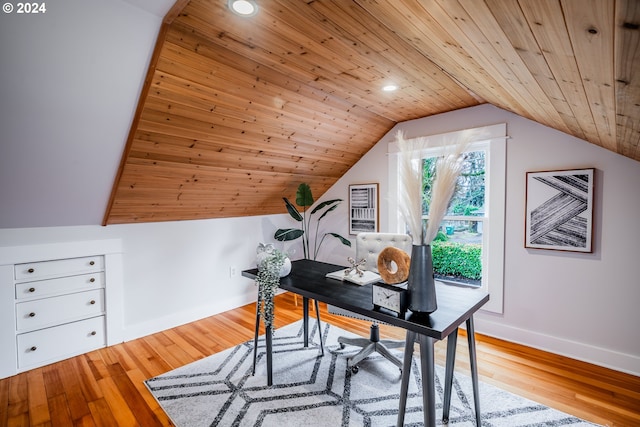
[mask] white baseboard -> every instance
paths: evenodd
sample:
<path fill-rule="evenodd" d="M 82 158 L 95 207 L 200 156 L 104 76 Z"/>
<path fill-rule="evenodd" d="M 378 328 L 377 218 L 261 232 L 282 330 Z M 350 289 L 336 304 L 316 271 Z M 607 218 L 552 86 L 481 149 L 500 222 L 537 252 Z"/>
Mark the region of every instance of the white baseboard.
<path fill-rule="evenodd" d="M 233 298 L 227 299 L 218 304 L 213 304 L 197 307 L 186 311 L 171 313 L 165 316 L 144 322 L 132 325 L 126 325 L 123 336 L 125 342 L 163 331 L 233 309 L 255 301 L 256 297 L 254 293 L 247 295 L 239 295 Z"/>
<path fill-rule="evenodd" d="M 586 344 L 507 325 L 474 315 L 475 332 L 479 333 L 563 356 L 634 375 L 640 377 L 640 357 Z"/>

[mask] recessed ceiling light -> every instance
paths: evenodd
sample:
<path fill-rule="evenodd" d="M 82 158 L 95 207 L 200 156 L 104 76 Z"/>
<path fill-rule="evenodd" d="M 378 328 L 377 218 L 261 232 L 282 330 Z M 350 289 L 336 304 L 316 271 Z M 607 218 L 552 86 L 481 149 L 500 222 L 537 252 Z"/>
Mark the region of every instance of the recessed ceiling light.
<path fill-rule="evenodd" d="M 396 85 L 390 84 L 385 86 L 381 89 L 384 91 L 389 92 L 397 90 L 399 88 Z"/>
<path fill-rule="evenodd" d="M 235 13 L 242 16 L 252 16 L 256 14 L 258 9 L 257 3 L 253 0 L 229 0 L 228 5 L 231 10 Z"/>

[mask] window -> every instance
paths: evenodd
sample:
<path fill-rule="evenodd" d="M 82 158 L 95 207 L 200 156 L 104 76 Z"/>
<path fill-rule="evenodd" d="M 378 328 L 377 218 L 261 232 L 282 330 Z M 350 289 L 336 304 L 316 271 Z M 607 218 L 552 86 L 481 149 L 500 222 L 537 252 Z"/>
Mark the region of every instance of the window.
<path fill-rule="evenodd" d="M 477 128 L 483 136 L 483 141 L 474 141 L 465 153 L 464 168 L 457 181 L 457 187 L 437 236 L 432 245 L 434 271 L 439 279 L 455 281 L 483 289 L 491 294 L 490 300 L 482 309 L 501 313 L 503 298 L 504 220 L 505 194 L 506 124 Z M 423 218 L 428 221 L 430 186 L 434 178 L 435 160 L 442 151 L 447 141 L 455 141 L 455 132 L 427 137 L 431 148 L 415 155 L 423 162 L 423 181 L 425 192 Z M 398 156 L 390 155 L 390 212 L 397 212 L 398 176 Z M 391 230 L 405 230 L 406 226 L 399 216 L 391 215 Z M 388 149 L 390 153 L 398 152 L 393 142 Z"/>
<path fill-rule="evenodd" d="M 482 259 L 484 243 L 487 236 L 483 231 L 486 211 L 485 206 L 486 148 L 482 148 L 466 152 L 463 159 L 463 168 L 457 180 L 456 189 L 452 197 L 448 210 L 439 227 L 439 232 L 432 244 L 434 272 L 438 279 L 480 287 L 482 282 L 483 263 Z M 431 202 L 431 192 L 436 170 L 436 162 L 439 157 L 437 153 L 426 153 L 422 161 L 424 195 L 423 218 L 425 222 L 429 221 L 428 214 Z"/>

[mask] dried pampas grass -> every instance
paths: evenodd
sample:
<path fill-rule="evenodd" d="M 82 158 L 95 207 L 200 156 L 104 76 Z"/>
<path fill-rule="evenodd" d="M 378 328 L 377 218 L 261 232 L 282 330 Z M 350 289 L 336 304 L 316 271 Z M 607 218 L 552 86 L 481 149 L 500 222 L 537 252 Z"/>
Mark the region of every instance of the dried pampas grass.
<path fill-rule="evenodd" d="M 405 139 L 403 134 L 400 130 L 395 136 L 400 149 L 400 164 L 399 173 L 400 177 L 399 204 L 400 212 L 407 224 L 414 244 L 430 244 L 436 236 L 441 222 L 447 210 L 451 198 L 455 189 L 457 180 L 462 168 L 462 156 L 476 133 L 471 131 L 464 131 L 458 134 L 457 138 L 446 141 L 445 154 L 437 160 L 436 167 L 435 180 L 432 187 L 432 194 L 429 214 L 428 227 L 424 228 L 422 218 L 422 203 L 423 199 L 422 178 L 422 162 L 418 160 L 420 156 L 414 155 L 430 147 L 427 138 L 417 138 L 409 141 Z"/>
<path fill-rule="evenodd" d="M 415 159 L 415 151 L 419 152 L 427 148 L 426 139 L 421 138 L 410 141 L 405 139 L 403 134 L 400 130 L 396 135 L 396 139 L 400 149 L 399 180 L 399 210 L 407 225 L 414 244 L 421 244 L 423 235 L 422 210 L 422 179 L 421 162 Z"/>

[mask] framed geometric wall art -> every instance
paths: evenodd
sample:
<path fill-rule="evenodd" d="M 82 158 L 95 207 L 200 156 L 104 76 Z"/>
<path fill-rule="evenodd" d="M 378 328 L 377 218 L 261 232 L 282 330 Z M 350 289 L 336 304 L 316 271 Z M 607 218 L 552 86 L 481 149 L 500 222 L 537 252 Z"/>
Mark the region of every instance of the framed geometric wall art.
<path fill-rule="evenodd" d="M 376 232 L 379 230 L 378 205 L 378 183 L 367 184 L 349 185 L 349 234 L 355 235 L 361 232 Z"/>
<path fill-rule="evenodd" d="M 537 172 L 528 172 L 526 182 L 525 247 L 578 252 L 592 252 L 593 214 L 593 201 L 595 168 Z"/>

